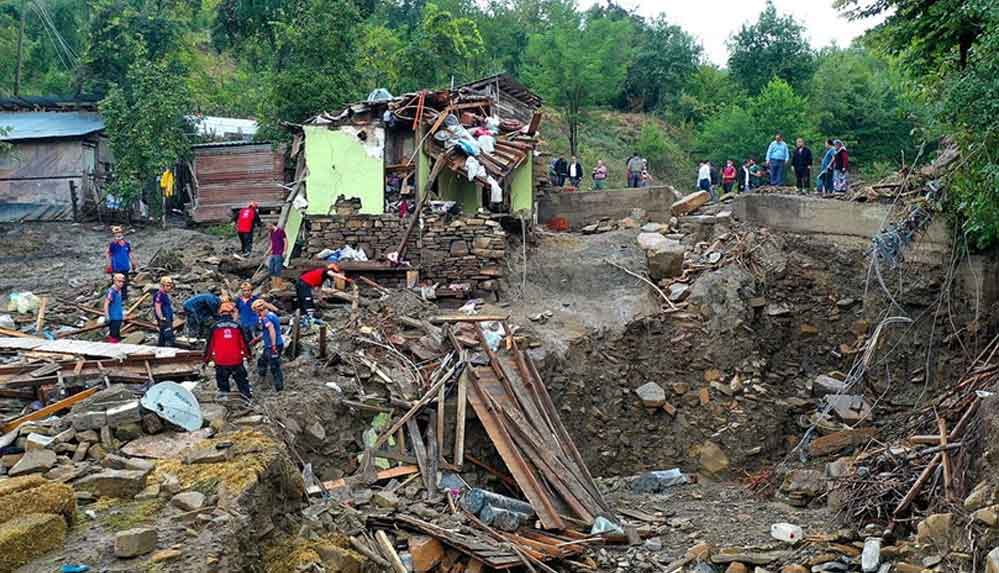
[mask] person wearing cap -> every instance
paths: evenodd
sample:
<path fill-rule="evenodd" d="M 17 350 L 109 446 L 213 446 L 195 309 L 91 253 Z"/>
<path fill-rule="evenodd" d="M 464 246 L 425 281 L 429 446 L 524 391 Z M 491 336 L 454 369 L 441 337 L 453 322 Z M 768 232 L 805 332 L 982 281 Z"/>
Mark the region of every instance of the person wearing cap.
<path fill-rule="evenodd" d="M 219 297 L 211 293 L 202 293 L 194 296 L 186 300 L 183 304 L 183 308 L 186 315 L 186 320 L 188 335 L 194 338 L 200 338 L 204 328 L 217 318 L 218 310 L 222 302 Z"/>
<path fill-rule="evenodd" d="M 305 314 L 312 315 L 314 311 L 313 289 L 321 287 L 324 281 L 328 278 L 340 278 L 347 280 L 346 276 L 341 273 L 338 265 L 334 264 L 329 264 L 326 268 L 321 267 L 309 270 L 301 274 L 296 281 L 296 292 L 298 307 Z"/>
<path fill-rule="evenodd" d="M 129 273 L 133 271 L 137 268 L 132 253 L 132 249 L 130 244 L 124 237 L 123 227 L 119 226 L 111 227 L 113 238 L 109 245 L 106 253 L 107 261 L 107 272 L 112 275 L 119 273 L 125 277 L 125 282 L 121 290 L 123 301 L 128 298 L 127 290 Z"/>
<path fill-rule="evenodd" d="M 237 312 L 235 305 L 230 302 L 223 302 L 218 309 L 220 319 L 212 329 L 204 353 L 204 362 L 208 364 L 214 364 L 218 392 L 228 393 L 232 390 L 229 381 L 230 377 L 235 380 L 239 393 L 247 399 L 252 399 L 248 374 L 243 362 L 250 359 L 252 355 L 239 323 L 235 319 Z"/>
<path fill-rule="evenodd" d="M 266 301 L 258 300 L 253 303 L 252 309 L 256 312 L 259 319 L 262 331 L 262 351 L 257 363 L 257 371 L 259 380 L 263 381 L 269 368 L 272 374 L 274 391 L 281 392 L 284 387 L 284 379 L 281 364 L 281 356 L 284 346 L 279 317 L 275 313 L 269 310 Z"/>
<path fill-rule="evenodd" d="M 248 206 L 238 210 L 234 216 L 234 222 L 241 245 L 241 251 L 244 256 L 250 255 L 252 250 L 253 233 L 260 220 L 256 202 L 251 201 Z"/>
<path fill-rule="evenodd" d="M 234 301 L 239 314 L 239 322 L 248 343 L 254 339 L 255 333 L 259 325 L 259 320 L 255 312 L 252 307 L 253 303 L 259 300 L 263 301 L 268 309 L 276 312 L 277 308 L 263 300 L 261 297 L 253 293 L 253 287 L 251 283 L 244 281 L 240 287 L 240 293 Z"/>
<path fill-rule="evenodd" d="M 159 331 L 159 335 L 157 345 L 161 347 L 176 347 L 176 340 L 173 328 L 173 323 L 174 315 L 170 293 L 173 289 L 174 285 L 173 279 L 169 276 L 162 276 L 159 282 L 160 287 L 153 296 L 153 301 L 154 317 Z"/>
<path fill-rule="evenodd" d="M 112 281 L 112 285 L 109 289 L 105 297 L 104 304 L 104 318 L 106 319 L 109 329 L 109 334 L 106 342 L 115 343 L 121 342 L 121 328 L 124 318 L 124 305 L 122 292 L 125 282 L 125 278 L 123 274 L 119 273 L 114 273 Z"/>

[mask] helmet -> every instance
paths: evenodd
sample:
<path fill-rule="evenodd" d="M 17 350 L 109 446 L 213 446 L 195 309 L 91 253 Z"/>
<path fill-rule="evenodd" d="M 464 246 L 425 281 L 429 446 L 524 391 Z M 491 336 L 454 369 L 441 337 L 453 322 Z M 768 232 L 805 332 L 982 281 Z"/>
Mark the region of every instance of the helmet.
<path fill-rule="evenodd" d="M 219 314 L 229 314 L 235 311 L 236 309 L 234 304 L 230 302 L 222 302 L 219 307 Z"/>

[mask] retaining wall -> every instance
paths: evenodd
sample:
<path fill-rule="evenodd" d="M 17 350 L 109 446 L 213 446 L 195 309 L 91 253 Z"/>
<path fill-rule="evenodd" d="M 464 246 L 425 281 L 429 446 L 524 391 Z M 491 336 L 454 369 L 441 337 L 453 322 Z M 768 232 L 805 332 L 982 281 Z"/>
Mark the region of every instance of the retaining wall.
<path fill-rule="evenodd" d="M 550 189 L 538 196 L 538 223 L 545 224 L 556 218 L 564 218 L 568 223 L 570 228 L 575 230 L 598 221 L 602 218 L 621 219 L 629 216 L 634 208 L 645 209 L 647 220 L 655 222 L 667 222 L 670 217 L 670 208 L 675 199 L 675 191 L 670 185 L 636 189 L 619 189 L 579 192 L 565 192 L 555 189 Z"/>

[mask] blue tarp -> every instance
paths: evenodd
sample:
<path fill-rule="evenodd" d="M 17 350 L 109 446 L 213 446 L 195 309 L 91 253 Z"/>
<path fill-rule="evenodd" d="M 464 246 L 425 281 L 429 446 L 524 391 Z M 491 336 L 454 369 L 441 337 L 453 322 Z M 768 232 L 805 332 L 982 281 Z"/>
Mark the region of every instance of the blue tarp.
<path fill-rule="evenodd" d="M 0 140 L 9 141 L 54 138 L 79 137 L 103 130 L 105 126 L 104 122 L 98 113 L 88 112 L 0 112 L 0 128 L 7 130 L 6 135 L 0 136 Z"/>

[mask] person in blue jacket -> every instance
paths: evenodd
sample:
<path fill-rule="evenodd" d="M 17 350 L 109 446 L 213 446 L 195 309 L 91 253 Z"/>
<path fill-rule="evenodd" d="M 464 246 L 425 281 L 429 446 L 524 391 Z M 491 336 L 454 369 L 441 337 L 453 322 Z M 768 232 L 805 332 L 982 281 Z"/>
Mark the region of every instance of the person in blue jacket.
<path fill-rule="evenodd" d="M 778 132 L 768 148 L 766 156 L 766 160 L 770 176 L 770 185 L 777 186 L 783 185 L 784 179 L 784 171 L 785 165 L 790 158 L 789 148 L 783 138 L 782 134 Z"/>
<path fill-rule="evenodd" d="M 821 194 L 831 194 L 833 191 L 833 164 L 836 152 L 832 139 L 827 139 L 825 144 L 826 150 L 824 155 L 820 163 L 820 171 L 818 177 L 818 192 Z"/>
<path fill-rule="evenodd" d="M 185 312 L 188 335 L 195 338 L 203 338 L 203 334 L 204 330 L 212 325 L 217 318 L 219 307 L 222 301 L 219 297 L 211 293 L 202 293 L 194 296 L 186 300 L 183 304 L 183 308 Z"/>
<path fill-rule="evenodd" d="M 280 321 L 277 315 L 268 309 L 268 304 L 262 300 L 258 300 L 253 303 L 252 307 L 259 319 L 262 332 L 262 350 L 257 365 L 258 377 L 261 382 L 266 376 L 268 369 L 272 372 L 273 386 L 278 393 L 284 389 L 284 379 L 281 364 L 281 358 L 284 348 L 284 343 L 281 331 Z"/>

